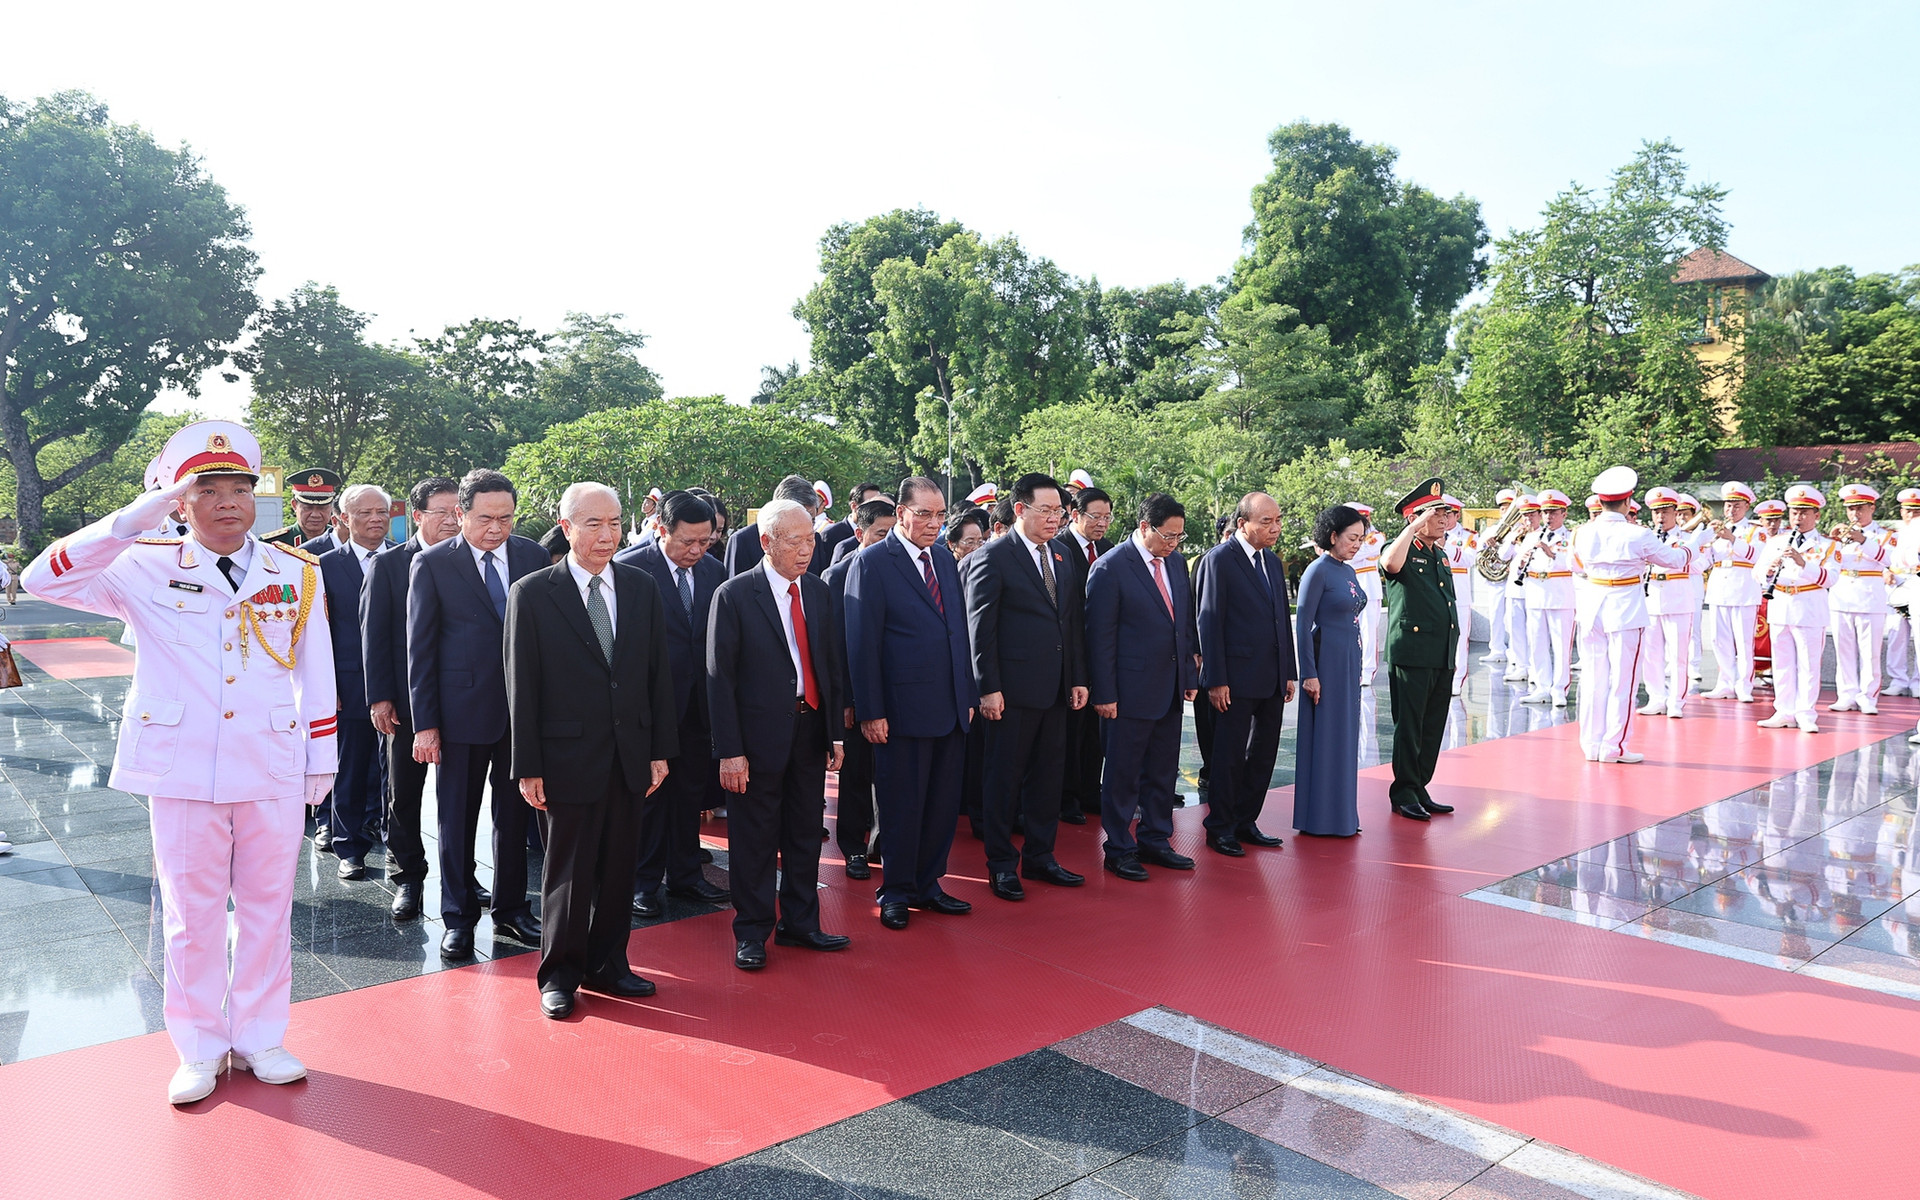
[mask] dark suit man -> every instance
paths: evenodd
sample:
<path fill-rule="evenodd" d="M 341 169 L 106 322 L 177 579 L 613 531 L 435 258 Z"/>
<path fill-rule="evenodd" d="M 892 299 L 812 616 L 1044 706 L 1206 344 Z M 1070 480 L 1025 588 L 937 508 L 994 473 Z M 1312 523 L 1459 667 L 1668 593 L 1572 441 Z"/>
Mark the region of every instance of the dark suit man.
<path fill-rule="evenodd" d="M 1212 772 L 1205 825 L 1210 848 L 1234 858 L 1244 854 L 1243 843 L 1277 847 L 1281 840 L 1262 833 L 1257 826 L 1277 754 L 1286 703 L 1293 699 L 1297 674 L 1289 599 L 1283 565 L 1272 549 L 1281 531 L 1281 513 L 1272 496 L 1258 492 L 1245 495 L 1234 512 L 1234 535 L 1203 556 L 1195 573 L 1202 698 L 1215 714 Z"/>
<path fill-rule="evenodd" d="M 756 567 L 764 555 L 758 524 L 754 523 L 739 529 L 729 536 L 726 544 L 725 563 L 729 576 L 741 574 Z M 810 482 L 798 475 L 788 475 L 776 485 L 772 499 L 788 499 L 808 509 L 810 517 L 818 515 L 822 507 L 821 499 Z M 821 550 L 817 534 L 811 570 L 816 576 L 824 571 L 829 556 Z"/>
<path fill-rule="evenodd" d="M 412 559 L 424 548 L 455 536 L 459 530 L 458 483 L 449 477 L 427 477 L 414 486 L 409 498 L 417 533 L 404 544 L 376 556 L 360 595 L 360 622 L 363 636 L 362 659 L 371 719 L 381 739 L 381 750 L 386 767 L 386 829 L 389 882 L 396 886 L 392 910 L 395 920 L 412 920 L 421 914 L 423 884 L 428 870 L 421 830 L 421 812 L 427 764 L 414 760 L 406 642 L 407 599 Z"/>
<path fill-rule="evenodd" d="M 852 700 L 852 683 L 845 647 L 845 588 L 853 554 L 839 555 L 823 576 L 835 603 L 835 627 L 839 638 L 843 727 L 853 734 L 846 738 L 837 789 L 836 842 L 842 853 L 848 878 L 859 880 L 871 878 L 869 855 L 874 852 L 873 835 L 876 825 L 873 747 L 860 733 Z M 889 500 L 878 498 L 862 503 L 855 515 L 856 537 L 837 548 L 836 554 L 851 547 L 854 552 L 885 540 L 895 525 L 896 508 Z"/>
<path fill-rule="evenodd" d="M 1090 705 L 1068 713 L 1060 818 L 1074 824 L 1084 824 L 1088 813 L 1099 813 L 1103 750 L 1101 719 Z M 1097 558 L 1114 548 L 1106 534 L 1113 516 L 1112 498 L 1102 490 L 1090 485 L 1080 488 L 1072 521 L 1056 540 L 1066 557 L 1084 602 L 1087 575 Z"/>
<path fill-rule="evenodd" d="M 1184 535 L 1184 507 L 1170 496 L 1156 493 L 1145 499 L 1135 537 L 1095 562 L 1088 580 L 1086 633 L 1091 703 L 1107 722 L 1106 757 L 1102 794 L 1105 868 L 1122 878 L 1139 882 L 1148 879 L 1142 860 L 1174 869 L 1192 869 L 1193 860 L 1172 850 L 1169 843 L 1183 704 L 1197 693 L 1196 634 L 1187 571 L 1177 549 Z M 1132 820 L 1136 808 L 1141 812 L 1137 840 Z"/>
<path fill-rule="evenodd" d="M 597 483 L 576 483 L 563 494 L 559 514 L 571 546 L 565 560 L 522 578 L 510 591 L 505 629 L 506 686 L 511 715 L 512 775 L 525 802 L 541 812 L 545 851 L 542 879 L 543 936 L 537 977 L 544 1015 L 556 1019 L 570 1014 L 578 987 L 627 998 L 653 995 L 655 986 L 632 972 L 627 957 L 631 889 L 645 800 L 661 784 L 679 751 L 664 605 L 651 579 L 637 569 L 611 563 L 622 533 L 620 500 L 612 489 Z"/>
<path fill-rule="evenodd" d="M 350 542 L 321 556 L 318 566 L 327 591 L 327 616 L 332 642 L 339 707 L 339 769 L 328 806 L 332 849 L 340 858 L 336 873 L 344 880 L 365 879 L 365 857 L 375 842 L 375 829 L 385 791 L 378 734 L 371 718 L 362 658 L 361 594 L 374 557 L 394 545 L 385 537 L 391 500 L 383 490 L 371 485 L 355 485 L 344 492 L 341 503 L 350 527 Z"/>
<path fill-rule="evenodd" d="M 851 543 L 855 549 L 859 548 L 857 517 L 860 506 L 871 499 L 882 495 L 879 485 L 872 482 L 863 482 L 854 488 L 847 501 L 847 516 L 820 531 L 820 543 L 815 554 L 828 566 L 844 557 L 839 552 L 841 546 Z"/>
<path fill-rule="evenodd" d="M 978 698 L 972 674 L 961 585 L 952 557 L 939 543 L 946 509 L 938 486 L 925 477 L 911 477 L 901 484 L 896 528 L 888 538 L 855 556 L 846 583 L 846 630 L 855 709 L 863 734 L 875 747 L 876 794 L 885 846 L 883 881 L 878 893 L 883 926 L 904 930 L 910 906 L 958 915 L 972 906 L 947 894 L 940 888 L 957 822 L 966 735 Z"/>
<path fill-rule="evenodd" d="M 835 609 L 827 584 L 806 571 L 814 546 L 809 512 L 797 503 L 778 499 L 761 511 L 763 561 L 759 568 L 728 580 L 716 593 L 709 625 L 707 688 L 722 787 L 734 797 L 728 803 L 729 857 L 734 899 L 735 966 L 747 971 L 764 968 L 769 934 L 781 945 L 824 951 L 843 949 L 850 939 L 820 931 L 817 888 L 825 772 L 840 769 L 844 736 Z"/>
<path fill-rule="evenodd" d="M 1061 488 L 1050 476 L 1029 473 L 1016 481 L 1012 490 L 1015 524 L 1008 533 L 973 552 L 962 562 L 973 670 L 984 728 L 983 819 L 989 887 L 1002 900 L 1024 899 L 1020 875 L 1062 886 L 1081 886 L 1085 878 L 1060 866 L 1054 856 L 1067 714 L 1087 704 L 1086 671 L 1082 639 L 1082 598 L 1066 567 L 1067 555 L 1051 543 L 1062 517 Z M 1011 838 L 1017 820 L 1023 827 L 1023 844 L 1017 855 Z"/>
<path fill-rule="evenodd" d="M 503 653 L 507 589 L 523 577 L 552 566 L 549 553 L 532 540 L 510 535 L 517 494 L 508 478 L 496 471 L 477 469 L 461 480 L 461 535 L 418 552 L 410 568 L 407 633 L 410 701 L 415 725 L 415 759 L 439 764 L 436 783 L 444 958 L 470 956 L 481 906 L 473 887 L 474 846 L 483 794 L 491 783 L 495 876 L 491 908 L 495 929 L 532 945 L 540 941 L 540 926 L 527 901 L 526 834 L 532 811 L 509 781 L 509 717 Z"/>
<path fill-rule="evenodd" d="M 632 894 L 633 914 L 649 919 L 664 915 L 663 892 L 707 903 L 725 902 L 729 893 L 702 877 L 699 838 L 700 813 L 707 804 L 709 776 L 714 770 L 706 687 L 708 618 L 714 593 L 727 577 L 724 567 L 705 553 L 716 516 L 708 502 L 683 490 L 665 494 L 659 508 L 665 538 L 621 552 L 614 561 L 641 569 L 655 584 L 664 602 L 668 654 L 672 670 L 679 751 L 658 794 L 647 806 Z"/>

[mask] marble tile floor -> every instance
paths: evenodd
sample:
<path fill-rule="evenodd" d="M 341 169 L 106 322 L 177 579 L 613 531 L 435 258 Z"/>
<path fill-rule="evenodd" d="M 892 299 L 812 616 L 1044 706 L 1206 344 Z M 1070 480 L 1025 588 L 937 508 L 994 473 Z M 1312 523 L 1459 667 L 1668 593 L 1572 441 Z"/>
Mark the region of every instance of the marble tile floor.
<path fill-rule="evenodd" d="M 1407 1094 L 1400 1093 L 1166 1008 L 1153 1008 L 643 1193 L 650 1200 L 854 1200 L 1073 1198 L 1077 1200 L 1252 1198 L 1459 1200 L 1678 1200 L 1679 1192 Z"/>

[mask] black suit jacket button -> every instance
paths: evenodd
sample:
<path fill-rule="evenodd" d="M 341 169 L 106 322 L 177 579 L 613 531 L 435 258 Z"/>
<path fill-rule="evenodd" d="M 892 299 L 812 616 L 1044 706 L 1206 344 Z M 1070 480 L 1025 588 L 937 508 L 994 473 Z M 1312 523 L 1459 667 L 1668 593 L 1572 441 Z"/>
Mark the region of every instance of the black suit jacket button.
<path fill-rule="evenodd" d="M 616 689 L 618 685 L 616 681 L 610 681 L 610 687 Z"/>

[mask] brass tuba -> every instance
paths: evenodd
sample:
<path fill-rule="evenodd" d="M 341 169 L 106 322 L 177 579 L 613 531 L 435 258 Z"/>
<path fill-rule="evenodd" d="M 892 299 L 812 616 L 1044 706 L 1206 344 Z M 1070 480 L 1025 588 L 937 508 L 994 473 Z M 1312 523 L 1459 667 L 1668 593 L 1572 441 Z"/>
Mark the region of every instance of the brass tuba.
<path fill-rule="evenodd" d="M 1500 559 L 1499 546 L 1514 526 L 1525 515 L 1517 497 L 1506 514 L 1494 529 L 1487 534 L 1476 560 L 1475 569 L 1482 578 L 1493 583 L 1506 583 L 1512 562 Z"/>

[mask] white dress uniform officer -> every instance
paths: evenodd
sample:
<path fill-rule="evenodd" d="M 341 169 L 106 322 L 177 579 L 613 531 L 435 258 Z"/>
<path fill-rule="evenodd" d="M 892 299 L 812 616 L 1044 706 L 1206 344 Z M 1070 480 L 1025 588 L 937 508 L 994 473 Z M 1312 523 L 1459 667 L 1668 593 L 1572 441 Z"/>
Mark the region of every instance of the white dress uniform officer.
<path fill-rule="evenodd" d="M 1690 682 L 1702 679 L 1702 619 L 1700 615 L 1704 597 L 1707 568 L 1707 558 L 1705 551 L 1713 536 L 1710 529 L 1696 527 L 1690 542 L 1696 550 L 1695 561 L 1690 572 L 1689 583 L 1692 594 L 1694 619 L 1688 654 L 1688 671 Z M 1683 527 L 1690 525 L 1701 512 L 1701 505 L 1697 498 L 1686 492 L 1678 492 L 1677 523 Z"/>
<path fill-rule="evenodd" d="M 260 449 L 252 434 L 232 422 L 206 420 L 178 430 L 162 452 L 163 487 L 47 548 L 25 571 L 32 593 L 53 603 L 120 618 L 137 631 L 136 661 L 109 783 L 116 789 L 150 796 L 153 852 L 164 909 L 165 951 L 164 1020 L 182 1063 L 168 1087 L 171 1103 L 188 1103 L 210 1094 L 228 1058 L 266 1083 L 288 1083 L 305 1076 L 305 1066 L 281 1046 L 290 1018 L 291 900 L 307 805 L 328 793 L 336 766 L 336 688 L 321 583 L 311 556 L 252 537 Z M 184 538 L 146 536 L 175 505 L 184 510 L 189 531 Z M 228 969 L 229 900 L 232 904 L 232 969 Z"/>
<path fill-rule="evenodd" d="M 1889 610 L 1887 576 L 1892 554 L 1892 533 L 1873 519 L 1880 493 L 1869 485 L 1852 482 L 1841 487 L 1838 497 L 1851 523 L 1834 532 L 1837 577 L 1830 592 L 1831 628 L 1836 658 L 1836 700 L 1830 707 L 1831 711 L 1876 714 L 1881 685 L 1881 650 Z"/>
<path fill-rule="evenodd" d="M 1489 650 L 1482 660 L 1488 664 L 1508 662 L 1506 624 L 1508 601 L 1507 588 L 1498 585 L 1494 590 L 1490 613 Z M 1518 503 L 1520 497 L 1517 491 L 1511 488 L 1501 488 L 1496 497 L 1496 504 L 1499 511 L 1495 523 L 1496 527 L 1504 520 L 1513 506 Z"/>
<path fill-rule="evenodd" d="M 1461 696 L 1471 662 L 1469 653 L 1473 612 L 1474 569 L 1479 551 L 1479 541 L 1475 534 L 1461 523 L 1465 507 L 1460 500 L 1450 495 L 1442 495 L 1446 506 L 1448 527 L 1442 547 L 1452 572 L 1458 639 L 1451 691 L 1452 696 Z"/>
<path fill-rule="evenodd" d="M 1730 482 L 1723 484 L 1724 522 L 1711 545 L 1711 573 L 1706 590 L 1712 646 L 1716 661 L 1715 687 L 1704 696 L 1710 699 L 1738 698 L 1741 703 L 1753 702 L 1753 657 L 1756 620 L 1763 587 L 1761 574 L 1755 569 L 1761 540 L 1747 514 L 1756 500 L 1753 491 L 1744 483 Z"/>
<path fill-rule="evenodd" d="M 1822 657 L 1829 620 L 1828 590 L 1835 578 L 1835 544 L 1814 527 L 1825 502 L 1822 492 L 1809 485 L 1795 485 L 1786 492 L 1791 528 L 1775 534 L 1762 546 L 1755 570 L 1773 590 L 1768 606 L 1775 702 L 1774 714 L 1758 723 L 1770 729 L 1795 725 L 1807 732 L 1818 732 L 1816 706 L 1821 684 Z"/>
<path fill-rule="evenodd" d="M 1502 677 L 1503 682 L 1522 682 L 1527 680 L 1530 660 L 1527 631 L 1526 576 L 1518 551 L 1541 525 L 1541 513 L 1538 497 L 1523 493 L 1515 499 L 1523 514 L 1522 522 L 1515 526 L 1501 542 L 1497 554 L 1509 567 L 1503 593 L 1506 604 L 1507 668 Z"/>
<path fill-rule="evenodd" d="M 1920 695 L 1920 682 L 1915 675 L 1915 642 L 1912 621 L 1917 611 L 1912 602 L 1920 597 L 1920 530 L 1914 522 L 1920 518 L 1920 488 L 1904 488 L 1898 494 L 1901 520 L 1894 526 L 1889 566 L 1889 618 L 1886 641 L 1886 685 L 1881 695 Z"/>
<path fill-rule="evenodd" d="M 1681 570 L 1690 556 L 1679 547 L 1662 543 L 1654 532 L 1627 519 L 1627 510 L 1639 478 L 1632 469 L 1622 466 L 1608 469 L 1594 480 L 1594 490 L 1602 502 L 1603 512 L 1580 529 L 1569 555 L 1571 566 L 1584 575 L 1576 621 L 1583 648 L 1584 662 L 1579 713 L 1582 748 L 1587 760 L 1608 763 L 1639 763 L 1644 756 L 1625 748 L 1637 685 L 1636 670 L 1648 617 L 1642 585 L 1648 566 L 1668 571 Z"/>
<path fill-rule="evenodd" d="M 1655 520 L 1654 535 L 1661 545 L 1682 551 L 1686 561 L 1676 569 L 1654 566 L 1648 574 L 1646 586 L 1647 630 L 1642 648 L 1644 665 L 1642 671 L 1649 702 L 1639 709 L 1640 715 L 1682 718 L 1688 689 L 1689 646 L 1699 605 L 1693 570 L 1698 545 L 1693 534 L 1681 531 L 1678 524 L 1678 492 L 1658 486 L 1647 493 L 1647 506 Z"/>
<path fill-rule="evenodd" d="M 1550 703 L 1559 708 L 1568 704 L 1575 611 L 1575 589 L 1571 559 L 1572 531 L 1564 524 L 1571 499 L 1555 489 L 1545 489 L 1539 497 L 1546 524 L 1520 549 L 1527 576 L 1528 641 L 1531 660 L 1529 673 L 1533 689 L 1525 699 L 1526 703 Z"/>
<path fill-rule="evenodd" d="M 1379 560 L 1386 544 L 1384 537 L 1372 524 L 1372 507 L 1357 501 L 1350 501 L 1347 506 L 1360 513 L 1366 522 L 1366 535 L 1351 563 L 1360 583 L 1365 600 L 1361 616 L 1361 646 L 1360 687 L 1371 687 L 1380 661 L 1382 623 L 1384 618 L 1382 586 L 1379 575 Z"/>

